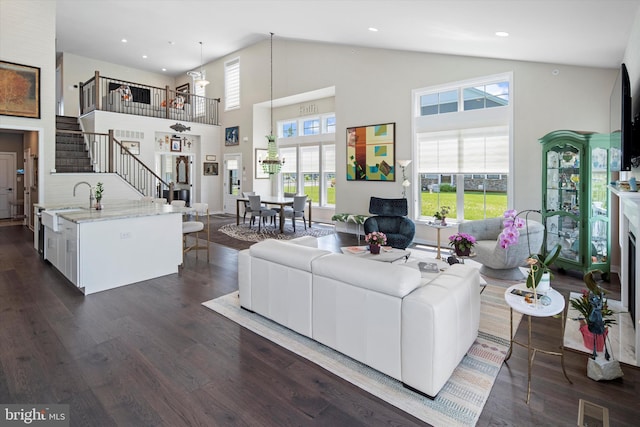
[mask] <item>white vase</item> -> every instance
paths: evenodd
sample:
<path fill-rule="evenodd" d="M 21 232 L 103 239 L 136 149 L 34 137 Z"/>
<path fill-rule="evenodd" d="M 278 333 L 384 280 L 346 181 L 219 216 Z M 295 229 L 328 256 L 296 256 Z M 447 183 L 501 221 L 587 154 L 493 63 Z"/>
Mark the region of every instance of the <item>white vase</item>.
<path fill-rule="evenodd" d="M 537 293 L 545 294 L 551 289 L 550 284 L 550 273 L 548 272 L 544 272 L 536 288 Z"/>

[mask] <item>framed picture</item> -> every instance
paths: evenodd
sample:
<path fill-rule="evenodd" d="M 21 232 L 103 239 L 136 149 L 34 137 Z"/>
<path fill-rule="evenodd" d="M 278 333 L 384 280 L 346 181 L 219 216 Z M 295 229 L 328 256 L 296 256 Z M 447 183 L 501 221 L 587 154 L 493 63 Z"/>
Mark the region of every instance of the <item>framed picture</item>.
<path fill-rule="evenodd" d="M 234 126 L 236 127 L 231 127 L 225 128 L 225 146 L 230 146 L 239 145 L 239 126 Z"/>
<path fill-rule="evenodd" d="M 269 174 L 265 172 L 262 167 L 261 162 L 263 160 L 267 157 L 268 153 L 268 149 L 255 148 L 255 179 L 269 179 Z"/>
<path fill-rule="evenodd" d="M 216 155 L 206 155 L 206 160 L 209 161 L 216 161 Z"/>
<path fill-rule="evenodd" d="M 140 142 L 136 141 L 122 141 L 121 143 L 124 148 L 128 149 L 129 152 L 134 155 L 139 155 L 140 153 Z M 120 150 L 124 152 L 126 150 Z"/>
<path fill-rule="evenodd" d="M 389 181 L 394 182 L 396 178 L 395 157 L 395 123 L 373 125 L 347 128 L 347 181 Z"/>
<path fill-rule="evenodd" d="M 40 119 L 40 68 L 17 64 L 0 60 L 0 115 L 15 116 Z"/>
<path fill-rule="evenodd" d="M 173 152 L 181 152 L 181 140 L 178 138 L 171 138 L 171 145 L 170 145 L 172 153 Z"/>
<path fill-rule="evenodd" d="M 208 176 L 214 176 L 218 175 L 218 163 L 216 162 L 204 162 L 203 165 L 203 175 Z"/>
<path fill-rule="evenodd" d="M 178 92 L 183 93 L 188 95 L 190 92 L 190 83 L 186 83 L 182 85 L 176 87 L 176 92 Z M 185 103 L 189 103 L 189 96 L 184 96 L 184 101 Z"/>

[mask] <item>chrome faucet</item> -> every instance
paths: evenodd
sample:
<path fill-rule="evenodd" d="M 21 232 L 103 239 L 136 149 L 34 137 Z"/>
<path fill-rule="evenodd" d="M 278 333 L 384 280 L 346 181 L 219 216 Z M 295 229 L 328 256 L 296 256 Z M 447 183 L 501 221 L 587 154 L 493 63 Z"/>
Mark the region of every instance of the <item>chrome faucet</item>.
<path fill-rule="evenodd" d="M 94 200 L 92 188 L 91 184 L 85 181 L 82 181 L 75 184 L 73 190 L 73 195 L 75 198 L 76 194 L 76 190 L 78 186 L 82 184 L 86 184 L 89 188 L 89 201 L 90 199 L 89 205 L 89 209 L 91 209 Z"/>

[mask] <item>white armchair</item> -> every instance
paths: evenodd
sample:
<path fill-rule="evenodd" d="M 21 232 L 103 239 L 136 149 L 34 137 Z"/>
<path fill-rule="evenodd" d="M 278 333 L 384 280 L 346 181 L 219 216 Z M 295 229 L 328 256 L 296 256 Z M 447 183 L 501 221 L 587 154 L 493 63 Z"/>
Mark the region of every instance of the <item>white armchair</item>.
<path fill-rule="evenodd" d="M 459 224 L 459 232 L 467 233 L 476 238 L 477 242 L 473 250 L 476 254 L 474 260 L 483 265 L 480 272 L 487 276 L 500 279 L 513 280 L 519 280 L 524 279 L 524 275 L 518 267 L 525 265 L 525 261 L 530 255 L 539 253 L 544 239 L 544 226 L 537 221 L 527 220 L 525 227 L 519 230 L 520 235 L 517 243 L 504 249 L 500 245 L 498 237 L 503 228 L 503 217 L 481 220 L 469 221 Z"/>

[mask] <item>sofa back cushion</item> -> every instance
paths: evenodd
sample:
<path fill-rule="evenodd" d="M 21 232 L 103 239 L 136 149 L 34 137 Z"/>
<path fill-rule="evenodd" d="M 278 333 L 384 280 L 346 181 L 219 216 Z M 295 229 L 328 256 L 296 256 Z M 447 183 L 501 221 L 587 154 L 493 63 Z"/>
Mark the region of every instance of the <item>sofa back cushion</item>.
<path fill-rule="evenodd" d="M 302 244 L 298 244 L 274 239 L 267 239 L 251 246 L 249 250 L 252 257 L 263 259 L 269 261 L 286 266 L 310 272 L 311 270 L 311 262 L 317 258 L 331 253 L 329 251 L 320 249 Z"/>

